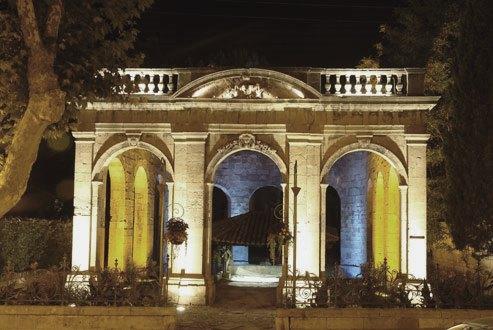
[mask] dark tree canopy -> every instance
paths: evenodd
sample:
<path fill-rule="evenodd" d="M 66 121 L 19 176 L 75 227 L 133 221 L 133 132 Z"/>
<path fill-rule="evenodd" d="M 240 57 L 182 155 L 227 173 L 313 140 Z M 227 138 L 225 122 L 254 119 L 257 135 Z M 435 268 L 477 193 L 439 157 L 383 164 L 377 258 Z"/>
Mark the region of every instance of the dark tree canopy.
<path fill-rule="evenodd" d="M 41 137 L 69 129 L 71 124 L 76 120 L 76 112 L 90 101 L 100 97 L 110 97 L 119 91 L 120 79 L 117 69 L 140 64 L 142 57 L 132 49 L 137 36 L 136 22 L 143 10 L 151 4 L 151 0 L 98 0 L 76 1 L 48 0 L 18 0 L 14 1 L 0 0 L 0 75 L 0 218 L 17 201 L 25 190 L 30 171 L 36 157 Z"/>
<path fill-rule="evenodd" d="M 493 253 L 493 6 L 489 0 L 471 0 L 465 2 L 459 22 L 459 37 L 452 64 L 452 82 L 450 97 L 452 105 L 449 117 L 449 128 L 445 141 L 445 162 L 449 189 L 446 200 L 447 208 L 447 217 L 455 243 L 460 248 L 470 247 L 480 254 Z"/>
<path fill-rule="evenodd" d="M 393 23 L 381 27 L 382 39 L 376 46 L 376 55 L 363 60 L 362 65 L 373 64 L 387 66 L 421 66 L 426 68 L 425 86 L 427 94 L 442 95 L 439 105 L 428 115 L 428 130 L 431 135 L 428 152 L 428 234 L 432 243 L 440 240 L 443 234 L 441 223 L 448 223 L 455 245 L 459 248 L 471 247 L 478 252 L 491 248 L 493 234 L 492 221 L 492 182 L 493 169 L 491 164 L 493 124 L 491 120 L 492 106 L 492 48 L 491 30 L 493 22 L 491 1 L 484 0 L 409 0 L 406 7 L 396 9 Z"/>

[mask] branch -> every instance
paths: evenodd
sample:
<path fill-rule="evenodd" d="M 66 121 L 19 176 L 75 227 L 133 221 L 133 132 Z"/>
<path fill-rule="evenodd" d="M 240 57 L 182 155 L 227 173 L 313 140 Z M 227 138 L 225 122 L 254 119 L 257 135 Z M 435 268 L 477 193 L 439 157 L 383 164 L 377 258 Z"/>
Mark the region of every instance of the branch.
<path fill-rule="evenodd" d="M 27 47 L 31 52 L 40 49 L 42 46 L 40 35 L 33 3 L 32 0 L 17 0 L 17 6 L 18 14 L 20 21 L 21 28 L 24 38 L 25 43 Z"/>
<path fill-rule="evenodd" d="M 45 25 L 45 36 L 48 41 L 48 47 L 53 53 L 55 44 L 56 46 L 56 41 L 58 37 L 58 33 L 61 19 L 62 15 L 63 5 L 62 0 L 54 0 L 49 7 Z"/>

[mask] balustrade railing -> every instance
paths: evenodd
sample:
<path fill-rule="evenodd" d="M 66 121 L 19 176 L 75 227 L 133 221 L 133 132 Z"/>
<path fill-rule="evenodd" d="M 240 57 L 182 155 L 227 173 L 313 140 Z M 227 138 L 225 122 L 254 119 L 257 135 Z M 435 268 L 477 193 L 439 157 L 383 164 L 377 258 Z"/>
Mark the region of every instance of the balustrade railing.
<path fill-rule="evenodd" d="M 170 69 L 147 69 L 143 68 L 141 69 L 127 69 L 121 72 L 124 80 L 124 92 L 127 93 L 139 95 L 169 95 L 177 90 L 178 78 L 178 74 Z"/>
<path fill-rule="evenodd" d="M 325 95 L 365 95 L 370 96 L 374 95 L 378 96 L 393 95 L 407 95 L 408 79 L 407 71 L 404 69 L 373 69 L 369 70 L 365 69 L 328 69 L 322 73 L 322 88 Z"/>
<path fill-rule="evenodd" d="M 411 95 L 423 95 L 423 88 L 424 70 L 416 68 L 378 69 L 348 69 L 328 68 L 326 69 L 308 69 L 312 74 L 320 75 L 320 91 L 323 95 L 332 96 L 388 96 Z M 124 93 L 140 95 L 170 95 L 177 91 L 178 87 L 190 82 L 190 77 L 195 70 L 201 70 L 192 68 L 186 69 L 160 69 L 130 68 L 121 72 L 124 79 Z"/>

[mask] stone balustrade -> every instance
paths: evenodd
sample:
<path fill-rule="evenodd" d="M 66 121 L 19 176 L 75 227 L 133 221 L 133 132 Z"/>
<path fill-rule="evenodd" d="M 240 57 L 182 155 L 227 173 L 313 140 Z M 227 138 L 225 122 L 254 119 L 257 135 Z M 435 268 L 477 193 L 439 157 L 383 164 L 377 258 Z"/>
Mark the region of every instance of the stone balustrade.
<path fill-rule="evenodd" d="M 415 78 L 423 77 L 423 71 L 420 69 L 326 69 L 321 72 L 322 82 L 322 93 L 326 95 L 349 96 L 383 96 L 408 95 L 410 91 L 415 92 L 410 88 L 410 84 L 414 83 Z"/>
<path fill-rule="evenodd" d="M 159 69 L 137 68 L 130 68 L 121 72 L 124 78 L 125 84 L 124 92 L 139 95 L 169 95 L 173 93 L 177 90 L 178 77 L 178 73 L 171 69 Z"/>
<path fill-rule="evenodd" d="M 306 83 L 317 89 L 323 96 L 414 96 L 423 95 L 424 69 L 418 68 L 381 69 L 325 68 L 284 68 L 283 72 L 299 78 L 305 76 L 309 78 L 305 79 L 301 78 Z M 169 96 L 176 92 L 179 88 L 196 79 L 221 70 L 198 68 L 176 69 L 129 68 L 120 72 L 124 77 L 125 84 L 124 92 L 137 95 L 154 95 Z"/>

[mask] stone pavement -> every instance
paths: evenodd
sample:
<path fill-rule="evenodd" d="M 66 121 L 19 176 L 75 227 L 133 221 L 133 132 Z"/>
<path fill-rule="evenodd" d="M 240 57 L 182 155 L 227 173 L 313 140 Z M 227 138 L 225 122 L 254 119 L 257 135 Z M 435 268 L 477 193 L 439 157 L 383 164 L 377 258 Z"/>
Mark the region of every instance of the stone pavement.
<path fill-rule="evenodd" d="M 219 283 L 216 287 L 216 300 L 214 305 L 210 306 L 187 306 L 183 312 L 178 312 L 177 329 L 274 329 L 275 303 L 275 288 L 269 287 L 256 287 L 241 285 L 234 283 Z"/>
<path fill-rule="evenodd" d="M 188 307 L 184 312 L 178 312 L 177 329 L 192 329 L 190 330 L 200 329 L 274 329 L 274 320 L 275 308 L 263 309 L 251 309 L 245 308 L 241 309 L 228 309 L 212 306 Z"/>

